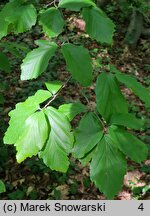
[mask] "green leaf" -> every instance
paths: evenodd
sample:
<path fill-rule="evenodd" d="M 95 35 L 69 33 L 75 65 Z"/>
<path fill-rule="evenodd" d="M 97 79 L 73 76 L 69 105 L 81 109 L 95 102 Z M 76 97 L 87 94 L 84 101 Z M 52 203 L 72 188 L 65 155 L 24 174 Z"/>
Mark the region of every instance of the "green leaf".
<path fill-rule="evenodd" d="M 121 151 L 129 157 L 134 161 L 138 163 L 142 162 L 142 161 L 146 160 L 148 153 L 148 149 L 146 145 L 140 140 L 133 135 L 126 131 L 122 129 L 120 129 L 115 126 L 111 126 L 109 129 L 109 133 L 112 139 L 116 145 L 120 150 Z"/>
<path fill-rule="evenodd" d="M 39 24 L 42 25 L 43 29 L 43 30 L 49 38 L 50 37 L 54 37 L 59 35 L 63 30 L 63 28 L 65 24 L 65 22 L 60 11 L 56 8 L 54 7 L 52 7 L 48 9 L 43 12 L 42 13 L 40 17 Z"/>
<path fill-rule="evenodd" d="M 81 120 L 78 127 L 75 132 L 75 141 L 76 139 L 74 150 L 73 148 L 73 153 L 74 157 L 78 158 L 82 158 L 83 157 L 94 148 L 96 144 L 100 141 L 103 135 L 103 128 L 95 113 L 90 112 L 86 114 L 85 114 L 83 118 Z"/>
<path fill-rule="evenodd" d="M 15 109 L 9 112 L 10 119 L 9 124 L 9 126 L 5 134 L 4 139 L 4 143 L 7 144 L 12 144 L 16 143 L 18 139 L 23 132 L 25 124 L 26 119 L 32 114 L 40 108 L 39 105 L 41 103 L 51 97 L 51 96 L 50 92 L 42 90 L 38 90 L 35 95 L 34 95 L 30 97 L 24 102 L 19 103 L 17 104 Z"/>
<path fill-rule="evenodd" d="M 135 117 L 135 115 L 127 113 L 128 114 L 116 114 L 112 115 L 111 120 L 110 118 L 110 123 L 115 125 L 119 125 L 134 129 L 138 130 L 142 128 L 144 124 L 144 120 L 143 122 L 142 120 Z"/>
<path fill-rule="evenodd" d="M 51 93 L 52 94 L 54 95 L 55 94 L 61 89 L 62 85 L 63 84 L 59 81 L 53 81 L 49 82 L 46 82 L 45 84 L 47 88 Z"/>
<path fill-rule="evenodd" d="M 31 79 L 36 78 L 43 72 L 45 71 L 48 65 L 50 59 L 51 59 L 55 52 L 57 48 L 58 47 L 56 43 L 42 40 L 36 42 L 40 45 L 39 48 L 37 48 L 28 53 L 21 66 L 21 80 L 27 80 Z"/>
<path fill-rule="evenodd" d="M 100 74 L 97 79 L 95 91 L 96 93 L 96 97 L 97 109 L 102 116 L 107 121 L 109 121 L 112 114 L 124 113 L 128 113 L 128 107 L 126 101 L 123 96 L 120 90 L 116 79 L 114 75 L 110 73 L 108 73 L 104 72 Z"/>
<path fill-rule="evenodd" d="M 98 42 L 112 44 L 112 40 L 113 34 L 115 30 L 115 26 L 111 19 L 109 19 L 103 11 L 96 7 L 93 7 L 89 8 L 84 8 L 82 14 L 83 18 L 86 23 L 86 31 L 92 39 L 96 39 Z"/>
<path fill-rule="evenodd" d="M 30 116 L 26 119 L 23 131 L 19 138 L 15 144 L 17 152 L 17 153 L 16 157 L 18 162 L 20 163 L 26 159 L 28 157 L 32 157 L 33 155 L 37 155 L 38 153 L 42 148 L 47 139 L 48 135 L 48 127 L 44 112 L 42 111 L 38 112 L 36 112 Z"/>
<path fill-rule="evenodd" d="M 48 141 L 47 142 L 44 150 L 40 152 L 40 156 L 43 160 L 45 164 L 53 170 L 64 172 L 66 172 L 68 168 L 69 164 L 68 155 L 71 152 L 73 144 L 73 136 L 71 130 L 71 126 L 69 122 L 66 117 L 53 107 L 49 107 L 45 110 L 45 114 L 46 114 L 51 128 Z"/>
<path fill-rule="evenodd" d="M 126 172 L 126 161 L 124 156 L 117 148 L 116 149 L 112 141 L 108 135 L 104 135 L 106 136 L 98 143 L 97 149 L 91 163 L 90 168 L 90 173 L 91 179 L 99 189 L 99 190 L 103 192 L 108 199 L 112 199 L 121 189 L 122 183 L 123 185 L 123 179 Z"/>
<path fill-rule="evenodd" d="M 77 115 L 83 112 L 86 112 L 87 110 L 86 106 L 80 103 L 70 103 L 68 104 L 64 104 L 60 106 L 59 107 L 58 111 L 64 114 L 64 115 L 68 117 L 69 121 L 72 121 L 76 115 Z"/>
<path fill-rule="evenodd" d="M 15 13 L 11 14 L 11 15 L 6 17 L 6 19 L 8 22 L 8 23 L 13 25 L 13 30 L 15 34 L 22 33 L 31 29 L 31 27 L 35 25 L 36 23 L 37 14 L 36 11 L 35 7 L 32 4 L 28 5 L 23 5 L 19 7 L 15 8 L 12 9 L 15 10 Z"/>
<path fill-rule="evenodd" d="M 64 44 L 62 47 L 62 51 L 64 58 L 65 58 L 68 69 L 72 75 L 74 79 L 75 79 L 79 82 L 84 86 L 88 86 L 91 84 L 92 80 L 92 62 L 91 58 L 87 49 L 81 46 L 77 46 L 72 44 Z"/>
<path fill-rule="evenodd" d="M 5 36 L 12 31 L 17 34 L 20 33 L 30 30 L 33 25 L 35 25 L 36 21 L 37 15 L 35 7 L 31 4 L 22 4 L 22 2 L 17 0 L 15 0 L 6 4 L 0 13 L 0 39 Z"/>
<path fill-rule="evenodd" d="M 0 13 L 0 39 L 1 39 L 5 36 L 7 35 L 9 23 L 6 21 L 5 22 L 6 13 L 7 15 L 7 10 L 5 10 L 3 9 Z"/>
<path fill-rule="evenodd" d="M 79 160 L 83 166 L 86 166 L 88 162 L 90 162 L 93 157 L 95 153 L 96 149 L 97 146 L 94 147 L 94 148 L 83 157 L 79 159 Z"/>
<path fill-rule="evenodd" d="M 149 89 L 145 87 L 132 76 L 127 74 L 124 74 L 119 71 L 118 71 L 112 64 L 110 68 L 112 72 L 115 72 L 116 77 L 118 80 L 120 82 L 124 84 L 130 89 L 132 90 L 134 94 L 138 96 L 145 104 L 146 107 L 150 107 L 150 91 Z"/>
<path fill-rule="evenodd" d="M 80 11 L 82 7 L 83 8 L 93 6 L 97 6 L 90 0 L 61 0 L 59 3 L 58 7 L 67 9 L 73 11 Z"/>
<path fill-rule="evenodd" d="M 5 183 L 4 185 L 3 181 L 0 180 L 0 194 L 6 192 Z"/>
<path fill-rule="evenodd" d="M 2 70 L 9 73 L 11 71 L 9 61 L 6 55 L 2 52 L 0 52 L 0 70 Z"/>

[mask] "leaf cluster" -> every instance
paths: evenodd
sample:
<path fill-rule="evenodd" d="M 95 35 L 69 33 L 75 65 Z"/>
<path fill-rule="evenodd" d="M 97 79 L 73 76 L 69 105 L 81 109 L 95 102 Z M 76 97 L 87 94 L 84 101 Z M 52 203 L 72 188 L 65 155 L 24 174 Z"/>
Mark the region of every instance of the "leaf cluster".
<path fill-rule="evenodd" d="M 19 163 L 32 156 L 38 155 L 49 168 L 62 172 L 66 172 L 69 166 L 69 155 L 70 153 L 84 165 L 90 162 L 90 175 L 91 179 L 95 184 L 107 197 L 111 199 L 120 191 L 127 168 L 127 157 L 136 162 L 140 163 L 146 159 L 148 151 L 147 147 L 144 143 L 131 133 L 131 129 L 138 130 L 142 129 L 144 122 L 129 112 L 128 104 L 120 89 L 120 85 L 123 84 L 142 100 L 146 107 L 150 107 L 150 90 L 141 85 L 134 77 L 122 73 L 116 69 L 114 65 L 109 65 L 109 72 L 101 72 L 96 79 L 95 93 L 96 97 L 96 109 L 90 110 L 84 105 L 80 103 L 75 103 L 63 104 L 57 109 L 51 106 L 51 102 L 57 97 L 62 88 L 66 87 L 66 84 L 62 85 L 60 81 L 50 82 L 45 83 L 48 90 L 39 90 L 25 101 L 16 105 L 16 108 L 9 113 L 10 118 L 9 125 L 4 137 L 4 143 L 15 145 L 17 152 L 16 158 Z M 93 78 L 93 72 L 92 59 L 88 50 L 84 47 L 73 44 L 68 41 L 62 44 L 58 44 L 56 37 L 60 35 L 65 29 L 66 22 L 63 16 L 63 10 L 69 10 L 77 12 L 81 15 L 86 25 L 86 33 L 95 41 L 111 45 L 115 28 L 113 21 L 100 9 L 90 0 L 61 0 L 57 6 L 42 10 L 39 14 L 39 25 L 41 25 L 44 33 L 47 37 L 46 40 L 39 40 L 35 41 L 37 47 L 28 53 L 21 64 L 21 80 L 27 80 L 34 79 L 41 75 L 46 69 L 50 61 L 59 48 L 66 63 L 67 70 L 75 80 L 85 87 L 91 86 Z M 6 4 L 0 13 L 0 39 L 11 32 L 17 34 L 28 30 L 36 23 L 37 13 L 33 5 L 23 1 L 13 0 Z M 77 128 L 73 130 L 70 123 L 77 114 L 84 113 Z M 2 53 L 0 57 L 3 61 L 0 67 L 7 72 L 9 69 L 6 56 Z M 15 13 L 11 12 L 15 7 Z M 2 26 L 2 19 L 5 24 Z"/>

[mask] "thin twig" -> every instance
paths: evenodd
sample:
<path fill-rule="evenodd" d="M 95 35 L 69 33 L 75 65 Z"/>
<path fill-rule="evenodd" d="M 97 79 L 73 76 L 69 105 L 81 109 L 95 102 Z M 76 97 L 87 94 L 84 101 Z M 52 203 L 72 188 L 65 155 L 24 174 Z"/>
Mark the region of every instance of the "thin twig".
<path fill-rule="evenodd" d="M 57 9 L 56 1 L 57 3 L 57 0 L 54 0 L 54 5 Z M 59 1 L 58 0 L 58 2 L 59 2 Z"/>
<path fill-rule="evenodd" d="M 90 102 L 85 93 L 82 91 L 81 93 L 82 95 L 85 99 L 88 105 L 90 106 Z"/>
<path fill-rule="evenodd" d="M 68 83 L 72 77 L 70 76 L 67 80 L 62 86 L 56 93 L 57 94 L 52 95 L 52 96 L 48 102 L 43 108 L 44 109 L 48 107 L 52 101 L 54 101 L 59 94 L 62 90 L 64 88 L 65 88 Z"/>
<path fill-rule="evenodd" d="M 51 2 L 44 6 L 46 7 L 46 8 L 52 5 L 53 5 L 57 8 L 56 2 L 60 2 L 57 0 L 55 0 Z"/>
<path fill-rule="evenodd" d="M 107 129 L 104 123 L 100 117 L 99 116 L 96 110 L 94 111 L 96 112 L 94 112 L 98 118 L 101 123 L 103 127 L 105 133 L 107 130 Z"/>

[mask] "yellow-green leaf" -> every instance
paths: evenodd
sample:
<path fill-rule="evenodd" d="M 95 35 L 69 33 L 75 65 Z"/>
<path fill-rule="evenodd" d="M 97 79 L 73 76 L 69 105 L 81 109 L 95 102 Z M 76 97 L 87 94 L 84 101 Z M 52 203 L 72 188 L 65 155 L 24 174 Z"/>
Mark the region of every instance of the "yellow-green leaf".
<path fill-rule="evenodd" d="M 42 40 L 38 41 L 37 40 L 37 44 L 39 45 L 39 48 L 37 48 L 28 53 L 23 62 L 21 66 L 21 80 L 27 80 L 31 79 L 36 78 L 42 73 L 45 71 L 48 65 L 50 59 L 51 59 L 55 52 L 58 47 L 56 43 Z"/>
<path fill-rule="evenodd" d="M 15 144 L 17 152 L 16 158 L 19 163 L 23 161 L 28 157 L 32 157 L 33 155 L 37 155 L 38 153 L 42 148 L 46 141 L 48 137 L 48 127 L 44 112 L 42 111 L 38 111 L 40 112 L 36 112 L 27 118 L 25 122 L 24 128 L 21 135 L 20 134 L 19 138 Z"/>
<path fill-rule="evenodd" d="M 73 135 L 71 131 L 71 126 L 68 119 L 62 114 L 59 111 L 52 107 L 48 107 L 45 111 L 46 116 L 47 114 L 47 119 L 49 123 L 50 127 L 50 131 L 48 140 L 44 149 L 39 154 L 45 164 L 53 170 L 64 172 L 66 172 L 68 168 L 69 164 L 68 154 L 71 152 L 73 144 Z"/>
<path fill-rule="evenodd" d="M 43 90 L 38 90 L 34 95 L 27 98 L 26 101 L 16 104 L 16 108 L 13 110 L 9 112 L 10 119 L 9 124 L 9 126 L 5 134 L 4 139 L 4 143 L 7 144 L 12 144 L 16 143 L 19 137 L 22 133 L 24 129 L 26 119 L 32 114 L 40 108 L 39 104 L 51 97 L 51 93 L 49 91 Z"/>

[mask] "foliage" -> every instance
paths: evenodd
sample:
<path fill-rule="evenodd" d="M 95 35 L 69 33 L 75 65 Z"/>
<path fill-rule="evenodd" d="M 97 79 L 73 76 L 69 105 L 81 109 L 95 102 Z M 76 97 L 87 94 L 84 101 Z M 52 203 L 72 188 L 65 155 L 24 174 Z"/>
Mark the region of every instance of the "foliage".
<path fill-rule="evenodd" d="M 92 79 L 92 61 L 88 52 L 85 48 L 77 46 L 70 44 L 66 44 L 62 46 L 62 52 L 66 61 L 67 67 L 70 72 L 71 73 L 73 78 L 80 82 L 83 86 L 86 86 L 91 85 Z M 80 62 L 79 60 L 80 58 Z"/>
<path fill-rule="evenodd" d="M 0 193 L 4 193 L 6 191 L 5 184 L 4 185 L 3 181 L 0 180 Z"/>
<path fill-rule="evenodd" d="M 37 48 L 28 53 L 21 66 L 22 73 L 21 74 L 21 80 L 26 80 L 36 78 L 47 68 L 48 64 L 49 61 L 54 54 L 57 48 L 57 46 L 55 43 L 51 43 L 47 41 L 40 40 L 35 42 L 37 43 L 35 44 L 39 45 L 39 48 Z"/>
<path fill-rule="evenodd" d="M 142 14 L 144 15 L 142 16 L 146 16 L 146 13 L 150 10 L 150 6 L 147 0 L 128 0 L 126 1 L 120 1 L 119 3 L 123 10 L 127 10 L 127 11 L 132 9 L 136 7 L 137 10 Z"/>
<path fill-rule="evenodd" d="M 94 7 L 95 8 L 84 8 L 82 14 L 84 21 L 85 19 L 86 27 L 86 31 L 92 39 L 96 39 L 98 42 L 112 44 L 112 37 L 114 32 L 114 28 L 115 26 L 111 20 L 105 15 L 103 11 L 98 8 Z M 101 30 L 102 28 L 102 32 Z"/>
<path fill-rule="evenodd" d="M 13 0 L 8 3 L 5 6 L 0 13 L 0 30 L 1 28 L 0 35 L 0 39 L 5 36 L 12 31 L 16 34 L 24 32 L 30 29 L 31 29 L 32 26 L 35 25 L 37 16 L 35 7 L 31 4 L 27 4 L 22 0 Z M 28 17 L 27 19 L 25 18 Z"/>
<path fill-rule="evenodd" d="M 47 36 L 52 37 L 58 36 L 63 30 L 63 28 L 65 24 L 65 22 L 62 16 L 60 11 L 54 7 L 52 7 L 46 10 L 47 11 L 42 12 L 39 23 L 41 26 L 42 24 L 43 30 L 47 35 Z"/>
<path fill-rule="evenodd" d="M 81 103 L 73 103 L 63 104 L 57 109 L 50 105 L 55 99 L 63 88 L 65 88 L 70 78 L 63 85 L 58 81 L 45 83 L 48 90 L 38 90 L 34 95 L 29 97 L 23 102 L 17 104 L 15 109 L 9 113 L 10 118 L 9 125 L 4 137 L 4 144 L 13 144 L 16 148 L 17 152 L 16 157 L 19 163 L 30 157 L 37 155 L 42 159 L 47 166 L 53 170 L 64 172 L 68 171 L 69 163 L 69 155 L 71 152 L 73 156 L 81 161 L 84 165 L 90 162 L 90 173 L 91 179 L 100 190 L 111 200 L 120 190 L 127 167 L 127 163 L 126 156 L 138 163 L 146 160 L 148 151 L 147 146 L 127 129 L 141 130 L 144 123 L 129 112 L 128 104 L 120 89 L 120 84 L 122 83 L 132 90 L 145 104 L 149 108 L 149 97 L 150 91 L 139 83 L 136 79 L 119 71 L 113 66 L 109 64 L 109 72 L 102 72 L 98 75 L 95 88 L 96 100 L 96 109 L 92 110 Z M 75 80 L 85 87 L 92 85 L 93 76 L 92 59 L 87 48 L 70 43 L 68 35 L 66 35 L 67 40 L 60 45 L 59 36 L 61 33 L 66 34 L 66 18 L 62 16 L 63 9 L 77 12 L 84 20 L 86 24 L 86 32 L 90 37 L 98 42 L 111 45 L 115 26 L 112 20 L 90 0 L 61 0 L 58 5 L 38 12 L 39 18 L 39 25 L 41 25 L 44 33 L 47 37 L 43 40 L 38 40 L 34 42 L 38 47 L 27 53 L 21 65 L 21 80 L 28 80 L 37 78 L 45 71 L 51 58 L 56 54 L 56 50 L 60 51 L 66 63 L 68 71 Z M 0 39 L 12 32 L 16 34 L 24 32 L 30 29 L 36 23 L 37 13 L 35 7 L 30 2 L 22 0 L 12 0 L 4 6 L 0 14 L 1 19 L 0 22 Z M 71 125 L 73 118 L 80 113 L 84 113 L 77 128 L 73 131 Z M 4 71 L 9 72 L 8 59 L 3 53 L 0 57 L 5 60 L 1 66 Z M 60 195 L 56 189 L 55 193 L 58 198 Z M 21 198 L 23 194 L 19 192 Z M 13 193 L 12 196 L 17 196 Z"/>
<path fill-rule="evenodd" d="M 10 72 L 11 71 L 9 61 L 6 55 L 2 52 L 0 52 L 0 60 L 1 64 L 0 65 L 0 69 L 6 72 Z"/>

